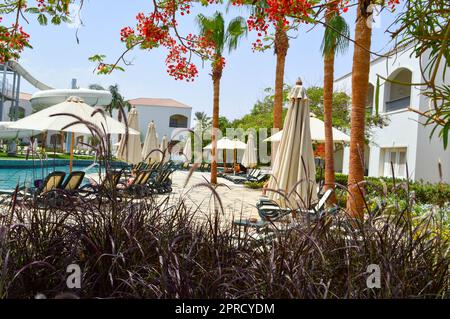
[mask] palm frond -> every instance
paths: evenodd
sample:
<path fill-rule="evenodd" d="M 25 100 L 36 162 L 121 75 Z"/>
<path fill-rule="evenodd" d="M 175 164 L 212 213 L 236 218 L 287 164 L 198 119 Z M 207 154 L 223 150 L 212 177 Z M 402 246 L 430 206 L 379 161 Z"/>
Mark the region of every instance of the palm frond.
<path fill-rule="evenodd" d="M 221 13 L 216 11 L 213 18 L 214 18 L 214 28 L 215 32 L 213 34 L 214 43 L 216 44 L 216 51 L 220 56 L 223 51 L 223 50 L 225 43 L 225 22 L 223 17 Z"/>
<path fill-rule="evenodd" d="M 228 48 L 229 52 L 236 49 L 239 43 L 239 40 L 243 37 L 247 35 L 247 31 L 246 22 L 244 18 L 240 17 L 235 17 L 237 18 L 232 19 L 229 24 L 227 30 L 227 37 L 226 41 Z"/>
<path fill-rule="evenodd" d="M 343 17 L 339 15 L 334 15 L 329 21 L 324 33 L 324 37 L 321 46 L 322 54 L 325 55 L 331 52 L 336 52 L 334 54 L 343 53 L 347 50 L 349 46 L 350 30 L 348 25 Z"/>
<path fill-rule="evenodd" d="M 224 48 L 227 47 L 229 52 L 236 49 L 239 43 L 239 41 L 242 37 L 247 35 L 247 28 L 245 19 L 241 17 L 236 17 L 230 21 L 226 30 L 225 29 L 225 22 L 223 16 L 220 12 L 216 11 L 212 17 L 208 17 L 201 14 L 197 15 L 197 23 L 199 27 L 200 34 L 203 36 L 207 36 L 215 45 L 215 52 L 218 56 L 222 56 Z"/>
<path fill-rule="evenodd" d="M 225 42 L 225 29 L 224 25 L 225 23 L 223 17 L 221 13 L 216 11 L 212 17 L 207 17 L 200 13 L 197 17 L 197 23 L 199 27 L 201 36 L 208 36 L 211 41 L 215 44 L 216 50 L 216 54 L 220 55 L 222 54 Z"/>

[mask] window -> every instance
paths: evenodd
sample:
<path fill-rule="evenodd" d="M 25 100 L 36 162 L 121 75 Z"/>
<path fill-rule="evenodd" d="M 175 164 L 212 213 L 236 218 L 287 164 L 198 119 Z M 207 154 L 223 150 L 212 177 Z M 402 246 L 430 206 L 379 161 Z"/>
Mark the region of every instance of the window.
<path fill-rule="evenodd" d="M 170 118 L 169 122 L 169 126 L 175 128 L 187 128 L 188 124 L 188 118 L 185 116 L 177 114 L 178 115 L 172 115 Z"/>
<path fill-rule="evenodd" d="M 403 178 L 407 176 L 406 175 L 407 148 L 388 148 L 383 150 L 384 155 L 383 160 L 384 161 L 383 166 L 383 176 L 388 177 L 393 177 L 393 172 L 395 177 L 399 177 Z"/>
<path fill-rule="evenodd" d="M 400 69 L 393 72 L 389 78 L 391 80 L 396 82 L 386 82 L 385 109 L 386 112 L 390 112 L 399 110 L 404 109 L 410 107 L 411 86 L 402 84 L 403 83 L 411 83 L 412 79 L 412 72 L 407 69 Z"/>

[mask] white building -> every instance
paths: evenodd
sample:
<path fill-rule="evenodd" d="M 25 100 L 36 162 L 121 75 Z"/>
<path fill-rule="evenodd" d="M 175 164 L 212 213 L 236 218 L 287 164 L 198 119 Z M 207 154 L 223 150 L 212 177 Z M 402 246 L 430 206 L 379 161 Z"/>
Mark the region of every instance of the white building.
<path fill-rule="evenodd" d="M 160 141 L 165 134 L 169 139 L 180 139 L 180 136 L 186 135 L 185 129 L 190 128 L 191 120 L 192 107 L 189 106 L 170 98 L 138 98 L 127 101 L 133 106 L 137 108 L 139 119 L 139 126 L 143 142 L 147 129 L 150 122 L 154 121 L 159 140 Z"/>
<path fill-rule="evenodd" d="M 30 100 L 32 95 L 27 93 L 20 93 L 19 96 L 17 108 L 12 107 L 15 103 L 15 101 L 9 100 L 5 100 L 4 103 L 3 113 L 0 122 L 3 121 L 7 122 L 9 121 L 13 121 L 15 118 L 20 119 L 31 114 L 32 112 L 32 106 Z M 13 113 L 16 112 L 16 114 Z"/>
<path fill-rule="evenodd" d="M 4 101 L 3 107 L 3 115 L 1 121 L 9 122 L 21 119 L 32 114 L 33 112 L 33 107 L 31 102 L 32 94 L 24 93 L 20 92 L 17 107 L 12 107 L 15 106 L 16 101 L 8 100 Z M 63 144 L 61 144 L 62 139 L 62 135 L 57 132 L 49 132 L 47 135 L 46 144 L 47 146 L 55 145 L 58 150 L 62 148 Z M 41 144 L 42 140 L 42 135 L 37 135 L 37 139 Z M 28 142 L 29 138 L 23 138 L 22 141 Z"/>
<path fill-rule="evenodd" d="M 422 94 L 424 87 L 420 86 L 405 86 L 380 80 L 381 85 L 379 89 L 379 114 L 387 117 L 389 121 L 388 127 L 376 128 L 372 130 L 371 140 L 365 151 L 365 162 L 367 174 L 374 177 L 385 176 L 392 176 L 391 162 L 393 163 L 395 177 L 406 177 L 407 169 L 410 178 L 414 180 L 423 180 L 429 182 L 436 182 L 440 181 L 438 163 L 442 163 L 443 178 L 444 182 L 450 182 L 450 149 L 444 150 L 442 141 L 437 135 L 437 131 L 430 140 L 432 126 L 424 126 L 425 119 L 407 108 L 412 108 L 423 112 L 429 110 L 431 106 L 429 99 Z M 367 107 L 375 113 L 375 89 L 378 75 L 398 82 L 423 83 L 420 64 L 424 66 L 428 62 L 426 57 L 422 56 L 422 61 L 411 55 L 412 49 L 408 48 L 388 57 L 380 57 L 373 60 L 370 65 L 369 90 Z M 335 80 L 335 91 L 342 91 L 351 96 L 351 72 Z M 343 173 L 348 175 L 349 159 L 349 147 L 344 148 Z M 436 85 L 450 84 L 450 70 L 448 70 L 444 80 L 440 75 L 436 80 Z"/>

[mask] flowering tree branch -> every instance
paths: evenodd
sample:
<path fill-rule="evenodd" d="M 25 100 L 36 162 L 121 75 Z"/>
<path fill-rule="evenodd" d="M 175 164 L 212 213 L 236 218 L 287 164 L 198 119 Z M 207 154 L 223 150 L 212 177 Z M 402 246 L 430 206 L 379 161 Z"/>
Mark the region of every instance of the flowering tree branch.
<path fill-rule="evenodd" d="M 90 58 L 93 61 L 98 63 L 97 72 L 101 74 L 108 74 L 115 70 L 122 69 L 118 64 L 123 61 L 126 54 L 135 48 L 139 48 L 143 50 L 151 50 L 155 48 L 164 48 L 168 51 L 165 62 L 168 74 L 178 80 L 193 81 L 198 74 L 198 70 L 192 59 L 193 55 L 197 56 L 202 60 L 207 60 L 214 59 L 214 47 L 212 41 L 206 37 L 195 35 L 191 33 L 185 36 L 181 35 L 178 29 L 178 20 L 177 15 L 184 16 L 190 14 L 192 0 L 153 0 L 153 11 L 148 14 L 140 13 L 136 16 L 137 23 L 135 27 L 124 27 L 121 31 L 121 42 L 124 43 L 126 48 L 122 55 L 117 59 L 115 63 L 109 64 L 104 62 L 106 57 L 103 55 L 96 55 Z M 209 0 L 204 4 L 215 3 L 221 0 Z"/>
<path fill-rule="evenodd" d="M 25 48 L 31 48 L 30 40 L 30 35 L 23 30 L 22 21 L 28 24 L 25 14 L 33 14 L 37 16 L 37 21 L 42 25 L 47 25 L 50 17 L 50 23 L 58 25 L 64 22 L 70 22 L 70 5 L 76 2 L 76 0 L 36 0 L 32 1 L 20 0 L 6 0 L 0 6 L 0 22 L 3 23 L 3 16 L 14 15 L 14 21 L 11 26 L 0 25 L 0 62 L 4 63 L 10 60 L 18 59 Z M 81 7 L 84 0 L 79 0 Z M 31 1 L 32 5 L 28 5 Z"/>

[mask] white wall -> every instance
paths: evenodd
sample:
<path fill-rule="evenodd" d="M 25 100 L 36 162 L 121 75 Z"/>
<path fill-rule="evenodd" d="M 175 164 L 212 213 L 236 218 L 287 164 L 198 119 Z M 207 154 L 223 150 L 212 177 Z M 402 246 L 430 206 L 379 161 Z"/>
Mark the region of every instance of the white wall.
<path fill-rule="evenodd" d="M 409 176 L 414 179 L 416 170 L 417 136 L 417 131 L 418 127 L 417 122 L 418 117 L 416 114 L 409 112 L 401 111 L 401 112 L 389 115 L 390 124 L 388 126 L 381 128 L 377 128 L 373 130 L 372 141 L 370 145 L 369 172 L 369 176 L 379 176 L 383 173 L 380 169 L 380 162 L 384 160 L 381 153 L 383 148 L 388 148 L 407 147 L 407 161 L 409 169 Z"/>
<path fill-rule="evenodd" d="M 186 116 L 188 118 L 187 127 L 188 129 L 190 127 L 191 119 L 191 113 L 192 109 L 188 108 L 167 107 L 145 106 L 136 106 L 139 116 L 139 122 L 140 130 L 144 138 L 147 131 L 148 126 L 151 121 L 154 121 L 156 128 L 160 141 L 165 134 L 170 140 L 173 136 L 171 135 L 174 134 L 178 131 L 174 128 L 169 127 L 169 121 L 171 116 L 178 114 Z"/>
<path fill-rule="evenodd" d="M 339 146 L 336 147 L 334 154 L 334 168 L 335 172 L 340 173 L 342 173 L 343 165 L 343 161 L 344 151 L 343 147 Z"/>
<path fill-rule="evenodd" d="M 5 101 L 4 103 L 3 114 L 1 119 L 0 120 L 1 121 L 11 121 L 11 120 L 9 116 L 10 109 L 12 105 L 12 102 L 10 101 Z M 25 112 L 25 116 L 27 116 L 31 114 L 32 112 L 32 108 L 31 103 L 27 100 L 19 100 L 19 107 L 20 107 L 24 108 Z"/>
<path fill-rule="evenodd" d="M 389 122 L 388 126 L 381 128 L 376 128 L 372 130 L 372 142 L 370 146 L 371 154 L 369 161 L 369 176 L 380 176 L 382 172 L 380 163 L 384 161 L 382 157 L 382 149 L 392 147 L 407 147 L 407 161 L 409 169 L 409 176 L 414 180 L 416 171 L 417 138 L 418 130 L 418 115 L 405 109 L 387 113 L 385 103 L 389 97 L 388 93 L 390 84 L 385 84 L 380 86 L 379 93 L 379 111 L 381 115 L 386 116 Z M 420 82 L 421 78 L 419 64 L 417 59 L 410 58 L 410 51 L 408 50 L 388 59 L 382 58 L 375 61 L 371 66 L 369 81 L 376 86 L 378 74 L 387 78 L 401 68 L 409 69 L 412 73 L 412 82 Z M 415 87 L 411 87 L 411 103 L 410 107 L 417 108 L 420 104 L 420 94 L 419 89 Z M 380 79 L 380 83 L 385 82 Z"/>
<path fill-rule="evenodd" d="M 437 129 L 431 138 L 431 132 L 434 126 L 427 126 L 419 125 L 418 134 L 418 145 L 416 171 L 416 179 L 421 179 L 432 182 L 440 182 L 440 175 L 438 167 L 440 161 L 441 164 L 442 172 L 442 178 L 445 183 L 450 183 L 450 146 L 444 151 L 442 139 L 437 136 L 440 129 Z M 422 95 L 420 98 L 420 110 L 423 112 L 429 110 L 432 105 L 427 97 Z M 447 71 L 444 79 L 439 76 L 436 79 L 436 85 L 440 86 L 445 83 L 447 86 L 450 82 L 450 76 L 449 71 Z M 419 120 L 421 123 L 425 123 L 426 119 L 420 116 Z M 442 63 L 438 74 L 442 74 L 443 68 Z M 429 155 L 433 153 L 433 157 Z"/>
<path fill-rule="evenodd" d="M 187 128 L 191 128 L 191 117 L 192 109 L 190 108 L 171 107 L 163 106 L 141 106 L 137 105 L 136 108 L 138 112 L 139 122 L 139 129 L 141 133 L 141 138 L 142 142 L 144 141 L 148 126 L 151 121 L 154 121 L 159 140 L 160 143 L 163 136 L 166 135 L 170 141 L 171 138 L 180 139 L 180 135 L 186 135 L 186 133 L 182 134 L 176 134 L 181 128 L 173 128 L 169 126 L 169 121 L 171 116 L 178 114 L 188 117 L 187 124 Z M 117 119 L 117 111 L 113 112 L 113 117 Z M 112 140 L 117 141 L 117 137 Z"/>
<path fill-rule="evenodd" d="M 407 161 L 411 178 L 434 182 L 438 180 L 437 162 L 441 161 L 445 180 L 450 183 L 450 150 L 444 151 L 442 145 L 442 141 L 436 137 L 430 140 L 430 127 L 426 128 L 418 122 L 424 122 L 417 114 L 406 109 L 385 113 L 385 98 L 388 94 L 388 85 L 381 85 L 379 95 L 380 102 L 379 107 L 380 114 L 386 116 L 389 120 L 389 125 L 383 128 L 373 128 L 370 146 L 369 171 L 370 176 L 380 176 L 381 149 L 385 147 L 407 147 Z M 399 68 L 406 68 L 412 71 L 412 83 L 422 83 L 419 60 L 415 58 L 410 58 L 410 49 L 388 59 L 384 58 L 377 59 L 371 63 L 369 82 L 376 86 L 378 74 L 384 77 L 388 77 Z M 420 87 L 411 87 L 411 108 L 425 110 L 429 108 L 429 101 L 421 94 Z M 343 91 L 351 96 L 351 74 L 335 82 L 335 91 Z M 349 156 L 349 149 L 347 146 L 344 150 L 343 167 L 343 173 L 348 174 Z M 447 78 L 440 82 L 450 83 L 450 77 L 447 73 Z M 375 111 L 375 100 L 374 102 L 374 113 Z"/>
<path fill-rule="evenodd" d="M 430 140 L 430 135 L 433 127 L 429 126 L 425 127 L 420 124 L 418 134 L 418 140 L 419 142 L 417 147 L 416 162 L 416 173 L 415 178 L 418 180 L 422 180 L 435 183 L 440 181 L 440 176 L 438 166 L 440 161 L 442 167 L 442 180 L 447 183 L 450 183 L 450 148 L 444 151 L 442 139 L 438 138 L 438 133 L 436 132 Z M 423 122 L 426 120 L 422 119 L 420 120 Z"/>

